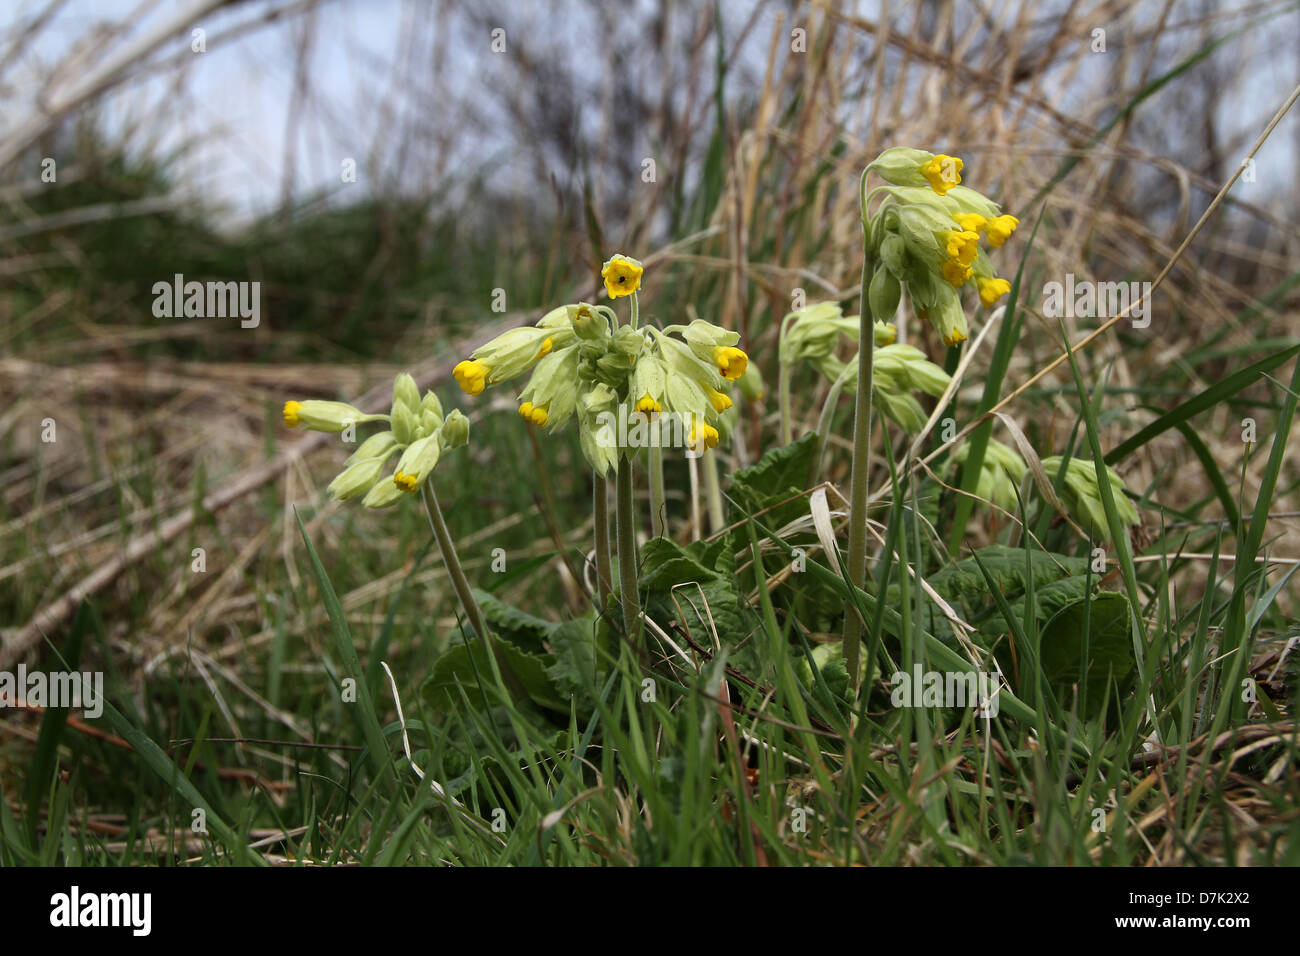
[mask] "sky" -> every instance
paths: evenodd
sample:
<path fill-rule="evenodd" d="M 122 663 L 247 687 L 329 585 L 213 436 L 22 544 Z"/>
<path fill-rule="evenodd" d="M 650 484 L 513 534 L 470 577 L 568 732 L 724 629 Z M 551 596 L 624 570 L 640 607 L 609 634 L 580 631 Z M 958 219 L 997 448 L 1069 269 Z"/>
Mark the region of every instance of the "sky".
<path fill-rule="evenodd" d="M 466 166 L 499 159 L 501 178 L 527 187 L 534 168 L 509 154 L 509 136 L 496 135 L 510 119 L 493 113 L 493 100 L 475 93 L 485 85 L 518 83 L 508 57 L 536 45 L 548 56 L 556 47 L 602 67 L 591 50 L 591 23 L 570 0 L 519 0 L 498 7 L 510 11 L 504 58 L 492 49 L 491 23 L 446 16 L 444 0 L 331 0 L 310 15 L 229 36 L 231 29 L 285 3 L 251 0 L 200 19 L 207 51 L 194 52 L 192 35 L 174 35 L 156 57 L 182 65 L 184 69 L 146 70 L 104 99 L 99 116 L 109 132 L 130 131 L 129 142 L 142 149 L 188 150 L 177 165 L 185 189 L 221 209 L 225 220 L 234 224 L 275 207 L 284 196 L 343 195 L 347 188 L 367 189 L 375 176 L 417 188 Z M 71 52 L 119 43 L 152 30 L 165 16 L 195 0 L 169 0 L 157 6 L 132 0 L 68 0 L 35 42 L 24 45 L 6 71 L 0 69 L 0 133 L 30 109 L 36 81 Z M 1279 103 L 1300 77 L 1300 21 L 1294 13 L 1223 51 L 1235 68 L 1229 73 L 1232 89 L 1221 121 L 1225 138 L 1253 132 L 1268 104 Z M 1291 116 L 1260 157 L 1257 177 L 1265 182 L 1289 180 L 1300 141 L 1300 122 Z M 1107 33 L 1113 52 L 1165 8 L 1161 1 L 1130 6 Z M 46 0 L 0 0 L 0 39 L 46 6 Z M 1117 60 L 1097 57 L 1087 84 L 1075 80 L 1056 95 L 1067 114 L 1073 89 L 1104 88 L 1106 71 Z M 761 0 L 727 0 L 722 13 L 732 30 L 755 8 L 777 10 Z M 1186 43 L 1178 23 L 1192 20 L 1205 4 L 1180 1 L 1172 7 L 1170 42 Z M 740 61 L 762 64 L 768 29 L 755 29 Z M 131 21 L 132 10 L 152 10 L 124 37 L 105 36 L 106 25 Z M 301 66 L 311 98 L 305 105 L 295 94 L 303 37 L 311 39 Z M 342 163 L 355 159 L 360 173 L 356 184 L 342 182 Z M 401 142 L 418 145 L 414 158 L 398 148 Z M 864 0 L 856 5 L 868 13 L 877 4 Z"/>

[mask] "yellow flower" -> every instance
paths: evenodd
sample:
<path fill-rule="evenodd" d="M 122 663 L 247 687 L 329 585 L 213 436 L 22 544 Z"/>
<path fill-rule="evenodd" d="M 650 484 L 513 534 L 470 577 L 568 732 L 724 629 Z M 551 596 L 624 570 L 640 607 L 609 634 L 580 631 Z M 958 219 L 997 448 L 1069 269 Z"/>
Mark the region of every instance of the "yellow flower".
<path fill-rule="evenodd" d="M 693 449 L 698 449 L 701 441 L 706 448 L 715 448 L 719 441 L 719 432 L 713 427 L 704 422 L 696 421 L 692 423 L 689 438 L 689 446 Z"/>
<path fill-rule="evenodd" d="M 989 222 L 987 226 L 987 237 L 990 245 L 999 249 L 1015 230 L 1019 221 L 1016 217 L 1009 215 L 1000 215 Z"/>
<path fill-rule="evenodd" d="M 548 414 L 546 405 L 542 404 L 536 405 L 530 402 L 524 402 L 519 407 L 519 414 L 525 419 L 538 426 L 546 426 L 548 419 Z"/>
<path fill-rule="evenodd" d="M 962 230 L 964 231 L 947 231 L 942 234 L 946 245 L 946 252 L 949 258 L 958 262 L 963 266 L 969 266 L 977 256 L 979 248 L 978 244 L 979 234 L 975 231 Z"/>
<path fill-rule="evenodd" d="M 548 337 L 542 344 L 537 356 L 538 359 L 544 357 L 550 353 L 554 346 L 554 338 Z"/>
<path fill-rule="evenodd" d="M 453 370 L 453 376 L 463 390 L 470 395 L 480 395 L 485 389 L 490 368 L 481 362 L 474 360 L 466 360 L 457 364 Z"/>
<path fill-rule="evenodd" d="M 647 392 L 637 402 L 635 406 L 635 411 L 643 413 L 647 415 L 652 415 L 662 412 L 662 405 L 657 401 Z"/>
<path fill-rule="evenodd" d="M 398 489 L 404 492 L 411 493 L 415 491 L 419 485 L 417 476 L 398 471 L 394 475 L 394 483 Z"/>
<path fill-rule="evenodd" d="M 960 158 L 942 154 L 938 154 L 921 166 L 920 171 L 935 192 L 942 196 L 955 186 L 961 183 L 960 173 L 964 167 L 964 163 Z"/>
<path fill-rule="evenodd" d="M 967 335 L 962 329 L 955 329 L 943 338 L 945 345 L 951 347 L 959 344 L 967 339 Z"/>
<path fill-rule="evenodd" d="M 615 255 L 604 264 L 601 274 L 610 298 L 617 298 L 634 293 L 639 287 L 644 268 L 639 261 L 620 255 Z"/>
<path fill-rule="evenodd" d="M 976 280 L 981 301 L 986 307 L 991 307 L 998 299 L 1010 292 L 1010 282 L 1003 278 L 985 278 L 981 277 Z"/>
<path fill-rule="evenodd" d="M 962 230 L 978 233 L 984 231 L 987 225 L 988 221 L 985 217 L 976 213 L 957 213 L 952 217 Z"/>
<path fill-rule="evenodd" d="M 729 380 L 734 381 L 740 378 L 746 370 L 748 362 L 748 357 L 744 351 L 732 346 L 715 346 L 713 354 L 719 373 Z"/>
<path fill-rule="evenodd" d="M 287 427 L 292 428 L 297 428 L 301 423 L 300 412 L 302 407 L 300 402 L 294 401 L 287 401 L 284 406 L 283 411 L 283 418 Z"/>
<path fill-rule="evenodd" d="M 954 259 L 948 259 L 942 264 L 941 273 L 944 279 L 955 287 L 959 287 L 969 280 L 973 273 L 973 268 L 963 264 L 959 261 Z"/>
<path fill-rule="evenodd" d="M 733 401 L 726 393 L 711 389 L 706 389 L 711 403 L 715 411 L 720 414 L 733 406 Z"/>

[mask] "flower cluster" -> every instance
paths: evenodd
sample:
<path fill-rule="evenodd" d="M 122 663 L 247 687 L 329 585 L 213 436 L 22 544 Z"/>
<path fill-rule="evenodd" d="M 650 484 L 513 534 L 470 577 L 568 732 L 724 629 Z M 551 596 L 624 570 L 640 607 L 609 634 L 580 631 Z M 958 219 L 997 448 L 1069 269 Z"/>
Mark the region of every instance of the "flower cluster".
<path fill-rule="evenodd" d="M 1028 469 L 1027 465 L 1018 452 L 1003 443 L 989 438 L 975 490 L 977 496 L 1007 511 L 1014 511 L 1017 504 L 1017 491 Z M 963 464 L 969 456 L 970 442 L 965 442 L 951 455 L 950 464 L 956 466 Z"/>
<path fill-rule="evenodd" d="M 532 373 L 518 396 L 520 416 L 553 432 L 575 417 L 578 421 L 580 445 L 591 466 L 604 476 L 618 464 L 617 421 L 636 415 L 643 421 L 655 421 L 663 414 L 677 415 L 685 424 L 688 447 L 701 450 L 714 447 L 727 429 L 723 416 L 733 405 L 730 387 L 748 373 L 748 355 L 738 347 L 739 335 L 702 320 L 660 329 L 621 323 L 611 307 L 581 302 L 562 306 L 546 314 L 536 325 L 511 329 L 476 349 L 453 369 L 453 376 L 470 395 Z M 611 299 L 636 294 L 644 271 L 639 261 L 618 254 L 606 262 L 601 274 Z"/>
<path fill-rule="evenodd" d="M 962 288 L 973 284 L 986 308 L 1010 291 L 1010 282 L 997 276 L 981 239 L 992 249 L 1001 248 L 1020 222 L 1015 216 L 1002 214 L 998 206 L 977 191 L 961 185 L 962 160 L 902 146 L 885 150 L 866 170 L 875 172 L 888 183 L 863 196 L 864 217 L 867 203 L 878 194 L 886 197 L 875 214 L 866 221 L 868 255 L 874 263 L 869 290 L 870 305 L 876 318 L 892 317 L 905 285 L 919 316 L 932 321 L 946 345 L 955 345 L 968 338 L 968 328 L 960 294 Z"/>
<path fill-rule="evenodd" d="M 1089 525 L 1105 540 L 1110 540 L 1109 528 L 1101 498 L 1096 469 L 1093 461 L 1071 458 L 1065 470 L 1061 498 L 1073 517 L 1085 528 Z M 1141 522 L 1136 508 L 1127 496 L 1127 489 L 1121 477 L 1110 466 L 1103 466 L 1110 485 L 1118 517 L 1124 525 L 1136 525 Z M 1043 459 L 1043 469 L 1054 484 L 1063 462 L 1061 455 Z"/>
<path fill-rule="evenodd" d="M 441 403 L 431 390 L 421 398 L 413 377 L 404 373 L 396 376 L 390 415 L 367 415 L 347 403 L 309 400 L 286 402 L 282 413 L 286 426 L 337 434 L 364 423 L 380 421 L 389 423 L 389 429 L 369 436 L 346 461 L 344 469 L 327 488 L 328 495 L 334 500 L 347 500 L 365 495 L 362 504 L 369 508 L 382 508 L 392 505 L 404 494 L 418 492 L 436 465 L 442 451 L 468 443 L 469 422 L 461 412 L 454 410 L 445 415 Z M 400 452 L 393 474 L 384 479 L 387 462 Z"/>
<path fill-rule="evenodd" d="M 936 397 L 943 394 L 952 379 L 941 367 L 929 361 L 921 350 L 911 346 L 895 344 L 896 330 L 892 325 L 877 320 L 873 325 L 874 341 L 872 389 L 873 399 L 885 414 L 911 433 L 920 432 L 928 417 L 913 392 L 919 391 Z M 837 356 L 840 335 L 855 343 L 859 336 L 860 316 L 842 316 L 840 306 L 833 301 L 813 304 L 787 316 L 788 325 L 781 341 L 781 361 L 788 366 L 802 360 L 808 361 L 832 382 L 840 381 L 842 388 L 850 392 L 857 391 L 857 357 L 844 361 Z"/>

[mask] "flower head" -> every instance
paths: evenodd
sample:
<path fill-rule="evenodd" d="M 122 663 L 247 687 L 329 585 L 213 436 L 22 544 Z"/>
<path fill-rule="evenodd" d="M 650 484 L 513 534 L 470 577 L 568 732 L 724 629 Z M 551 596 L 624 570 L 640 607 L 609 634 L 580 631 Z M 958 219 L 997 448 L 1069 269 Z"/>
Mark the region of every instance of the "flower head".
<path fill-rule="evenodd" d="M 471 395 L 480 395 L 485 389 L 490 368 L 482 362 L 471 360 L 459 362 L 453 369 L 453 376 L 464 392 Z"/>
<path fill-rule="evenodd" d="M 986 307 L 991 307 L 1000 298 L 1010 292 L 1010 282 L 1005 279 L 996 277 L 992 278 L 978 277 L 977 284 L 981 301 Z"/>
<path fill-rule="evenodd" d="M 945 195 L 951 189 L 961 183 L 960 173 L 964 167 L 963 159 L 943 154 L 938 154 L 922 165 L 920 172 L 934 191 L 941 196 Z"/>
<path fill-rule="evenodd" d="M 716 346 L 713 355 L 720 374 L 730 381 L 735 381 L 743 375 L 747 367 L 748 357 L 744 351 L 738 348 L 729 346 Z"/>
<path fill-rule="evenodd" d="M 389 428 L 366 438 L 348 458 L 343 469 L 327 487 L 330 499 L 343 501 L 363 496 L 363 504 L 369 508 L 387 507 L 401 498 L 402 494 L 419 490 L 437 463 L 442 451 L 468 443 L 469 421 L 456 409 L 445 415 L 442 404 L 434 393 L 428 392 L 421 398 L 416 382 L 409 374 L 402 373 L 395 378 L 392 406 L 389 415 L 367 415 L 347 404 L 338 402 L 290 401 L 285 404 L 284 417 L 287 425 L 334 433 L 342 432 L 350 425 L 379 421 L 387 422 Z M 383 477 L 387 462 L 399 452 L 400 456 L 395 470 L 390 478 Z"/>
<path fill-rule="evenodd" d="M 310 430 L 336 434 L 342 432 L 349 426 L 381 419 L 385 416 L 367 415 L 347 403 L 331 401 L 308 400 L 304 401 L 289 401 L 284 404 L 282 415 L 286 426 L 292 428 L 304 427 Z"/>
<path fill-rule="evenodd" d="M 609 298 L 619 298 L 636 292 L 639 287 L 644 268 L 638 260 L 616 254 L 604 263 L 601 273 Z"/>
<path fill-rule="evenodd" d="M 1018 218 L 1010 215 L 999 215 L 987 224 L 987 235 L 989 243 L 993 248 L 1000 248 L 1015 230 L 1019 222 Z"/>

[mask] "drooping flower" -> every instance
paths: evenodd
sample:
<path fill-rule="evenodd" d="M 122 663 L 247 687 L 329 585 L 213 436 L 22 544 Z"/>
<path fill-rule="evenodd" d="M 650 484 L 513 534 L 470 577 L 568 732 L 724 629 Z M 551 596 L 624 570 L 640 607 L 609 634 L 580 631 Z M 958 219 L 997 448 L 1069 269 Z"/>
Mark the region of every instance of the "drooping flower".
<path fill-rule="evenodd" d="M 996 277 L 992 278 L 985 278 L 981 277 L 976 280 L 981 302 L 987 307 L 991 307 L 1000 298 L 1010 292 L 1011 284 L 1005 279 Z"/>
<path fill-rule="evenodd" d="M 1098 481 L 1096 467 L 1092 461 L 1072 458 L 1066 467 L 1061 496 L 1066 507 L 1078 522 L 1085 527 L 1091 525 L 1094 532 L 1108 541 L 1111 537 Z M 1110 485 L 1117 516 L 1123 525 L 1137 525 L 1141 520 L 1137 510 L 1126 494 L 1127 488 L 1121 477 L 1111 467 L 1103 465 L 1103 470 Z M 1042 460 L 1043 468 L 1049 478 L 1055 482 L 1063 461 L 1062 456 L 1053 456 Z"/>
<path fill-rule="evenodd" d="M 443 406 L 434 393 L 428 392 L 421 398 L 414 379 L 404 372 L 395 378 L 392 405 L 389 415 L 365 415 L 350 405 L 335 402 L 291 401 L 286 403 L 284 413 L 286 425 L 331 433 L 342 433 L 348 425 L 379 421 L 387 422 L 390 429 L 368 436 L 348 458 L 343 469 L 326 488 L 330 499 L 344 501 L 363 496 L 363 504 L 369 508 L 387 507 L 399 500 L 403 493 L 413 493 L 420 489 L 436 465 L 443 450 L 466 444 L 468 440 L 468 420 L 456 409 L 444 416 Z M 394 472 L 387 479 L 383 475 L 388 461 L 399 451 L 400 455 Z"/>
<path fill-rule="evenodd" d="M 1000 248 L 1015 230 L 1019 222 L 1018 218 L 1010 215 L 1000 215 L 991 220 L 987 225 L 987 235 L 989 243 L 993 248 Z"/>
<path fill-rule="evenodd" d="M 510 330 L 478 349 L 453 372 L 471 394 L 524 373 L 532 373 L 517 397 L 519 414 L 529 422 L 554 433 L 576 415 L 581 449 L 598 474 L 605 475 L 628 450 L 617 444 L 633 433 L 623 428 L 638 418 L 644 425 L 670 414 L 684 423 L 699 421 L 693 432 L 705 448 L 721 439 L 715 423 L 732 408 L 731 383 L 743 377 L 751 365 L 745 352 L 738 347 L 739 335 L 700 319 L 662 329 L 621 324 L 609 306 L 579 303 L 550 310 L 536 326 Z M 637 260 L 616 254 L 601 272 L 611 297 L 618 298 L 638 290 L 644 269 Z"/>
<path fill-rule="evenodd" d="M 977 191 L 960 184 L 961 161 L 955 158 L 901 147 L 884 151 L 868 169 L 876 171 L 888 184 L 871 191 L 866 198 L 885 197 L 873 215 L 866 216 L 867 251 L 876 266 L 868 296 L 875 318 L 890 317 L 896 307 L 895 284 L 908 292 L 918 316 L 931 321 L 947 346 L 957 345 L 970 336 L 959 290 L 973 283 L 984 306 L 990 306 L 1009 291 L 1010 283 L 998 278 L 980 239 L 993 249 L 1000 248 L 1019 222 Z"/>

